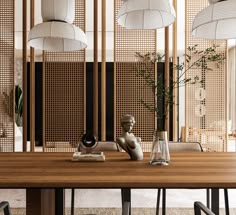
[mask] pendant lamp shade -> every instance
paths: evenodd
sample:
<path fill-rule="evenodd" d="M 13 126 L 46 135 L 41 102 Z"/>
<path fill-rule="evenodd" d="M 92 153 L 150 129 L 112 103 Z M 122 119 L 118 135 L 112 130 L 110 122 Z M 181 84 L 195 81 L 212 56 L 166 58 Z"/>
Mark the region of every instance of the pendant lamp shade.
<path fill-rule="evenodd" d="M 213 4 L 211 4 L 206 8 L 197 14 L 193 22 L 192 31 L 192 35 L 197 37 L 209 39 L 229 39 L 236 38 L 236 33 L 235 29 L 236 23 L 236 1 L 234 0 L 226 0 L 224 1 L 219 1 L 215 3 L 211 2 L 213 1 L 208 1 Z"/>
<path fill-rule="evenodd" d="M 175 20 L 176 16 L 175 11 L 172 5 L 169 0 L 126 0 L 120 9 L 118 13 L 118 17 L 117 22 L 122 26 L 128 29 L 156 29 L 165 27 L 171 25 Z"/>
<path fill-rule="evenodd" d="M 87 39 L 85 33 L 78 27 L 72 24 L 74 19 L 75 4 L 75 0 L 42 0 L 42 17 L 44 22 L 33 27 L 29 33 L 28 42 L 29 45 L 37 49 L 49 51 L 56 51 L 60 52 L 69 51 L 74 51 L 83 49 L 87 47 Z"/>
<path fill-rule="evenodd" d="M 83 49 L 87 47 L 87 41 L 86 36 L 82 30 L 74 25 L 68 23 L 58 22 L 52 21 L 54 22 L 47 22 L 36 25 L 30 32 L 29 35 L 29 45 L 37 49 L 40 49 L 48 51 L 56 51 L 60 52 L 69 51 L 74 51 Z"/>
<path fill-rule="evenodd" d="M 41 7 L 43 22 L 51 21 L 54 20 L 58 20 L 63 21 L 69 23 L 73 23 L 75 15 L 75 0 L 41 0 L 42 2 Z"/>

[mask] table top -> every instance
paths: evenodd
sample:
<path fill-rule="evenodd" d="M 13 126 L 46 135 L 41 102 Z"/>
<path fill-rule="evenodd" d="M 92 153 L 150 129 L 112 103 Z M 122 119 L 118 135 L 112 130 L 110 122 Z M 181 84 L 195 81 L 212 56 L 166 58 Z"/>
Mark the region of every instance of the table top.
<path fill-rule="evenodd" d="M 169 166 L 153 166 L 149 164 L 149 153 L 145 153 L 145 158 L 141 161 L 131 161 L 126 153 L 116 152 L 105 152 L 106 158 L 106 162 L 72 162 L 72 153 L 35 153 L 0 153 L 0 188 L 68 188 L 72 187 L 77 188 L 155 188 L 159 187 L 166 188 L 221 188 L 225 187 L 230 188 L 236 188 L 236 153 L 192 153 L 188 152 L 182 153 L 171 153 L 171 162 Z"/>

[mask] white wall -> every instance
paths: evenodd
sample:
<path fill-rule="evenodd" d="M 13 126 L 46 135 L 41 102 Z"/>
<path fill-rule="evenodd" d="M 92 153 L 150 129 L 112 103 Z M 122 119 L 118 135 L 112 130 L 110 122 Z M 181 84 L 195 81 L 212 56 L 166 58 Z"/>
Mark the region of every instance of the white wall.
<path fill-rule="evenodd" d="M 231 131 L 235 132 L 236 130 L 236 94 L 236 84 L 235 86 L 236 80 L 236 40 L 233 40 L 234 46 L 234 47 L 229 50 L 228 57 L 228 96 L 229 114 L 229 119 L 228 130 Z"/>

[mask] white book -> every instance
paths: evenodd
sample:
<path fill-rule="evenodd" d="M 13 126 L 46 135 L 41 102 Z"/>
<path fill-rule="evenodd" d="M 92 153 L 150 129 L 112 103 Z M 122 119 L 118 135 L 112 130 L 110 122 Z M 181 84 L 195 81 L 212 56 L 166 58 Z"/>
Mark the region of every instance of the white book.
<path fill-rule="evenodd" d="M 93 152 L 89 153 L 81 152 L 74 152 L 73 156 L 72 161 L 105 161 L 105 156 L 103 152 Z"/>

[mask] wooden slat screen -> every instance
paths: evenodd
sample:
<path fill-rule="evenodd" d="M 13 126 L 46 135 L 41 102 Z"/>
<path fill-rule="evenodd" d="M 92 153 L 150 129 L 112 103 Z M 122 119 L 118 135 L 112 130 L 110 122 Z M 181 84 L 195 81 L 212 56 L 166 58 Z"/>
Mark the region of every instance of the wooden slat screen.
<path fill-rule="evenodd" d="M 14 42 L 14 25 L 15 9 L 14 0 L 1 0 L 0 5 L 0 152 L 10 152 L 14 151 L 14 90 L 14 49 L 15 51 Z"/>
<path fill-rule="evenodd" d="M 226 129 L 226 68 L 224 64 L 219 68 L 213 65 L 209 65 L 214 71 L 202 71 L 190 70 L 187 77 L 192 78 L 197 75 L 202 79 L 205 80 L 203 84 L 205 89 L 205 99 L 201 100 L 198 99 L 196 94 L 200 87 L 200 84 L 190 85 L 186 87 L 186 96 L 185 100 L 186 108 L 186 141 L 198 141 L 206 148 L 211 151 L 225 151 L 227 146 Z M 199 50 L 204 50 L 214 44 L 221 46 L 218 50 L 221 53 L 225 55 L 226 51 L 226 41 L 209 40 L 196 38 L 191 35 L 192 23 L 195 15 L 209 4 L 207 0 L 188 0 L 186 3 L 186 47 L 195 45 L 197 44 Z M 203 108 L 204 114 L 199 114 L 199 108 Z M 186 53 L 189 53 L 186 48 Z"/>
<path fill-rule="evenodd" d="M 137 136 L 141 137 L 145 151 L 145 142 L 152 142 L 152 135 L 155 128 L 155 122 L 154 113 L 149 112 L 140 102 L 141 98 L 145 99 L 146 102 L 154 104 L 154 99 L 150 88 L 145 83 L 144 79 L 140 77 L 136 77 L 137 74 L 135 68 L 139 65 L 135 56 L 136 51 L 142 54 L 156 51 L 156 30 L 127 30 L 116 23 L 119 7 L 124 3 L 120 0 L 115 0 L 115 20 L 114 18 L 115 31 L 114 38 L 115 42 L 114 47 L 115 51 L 114 56 L 115 56 L 114 87 L 115 96 L 114 97 L 115 101 L 114 117 L 114 140 L 121 135 L 122 131 L 120 124 L 120 119 L 123 115 L 128 113 L 134 115 L 136 122 L 134 126 L 133 133 Z M 153 68 L 153 77 L 155 73 L 154 66 Z"/>
<path fill-rule="evenodd" d="M 44 142 L 44 151 L 76 151 L 76 145 L 81 138 L 85 128 L 85 81 L 85 50 L 79 50 L 81 51 L 57 53 L 59 52 L 44 52 L 44 59 L 44 101 L 43 109 L 44 117 L 43 130 Z M 84 31 L 85 29 L 85 0 L 76 0 L 75 11 L 75 19 L 74 24 L 79 27 Z"/>

